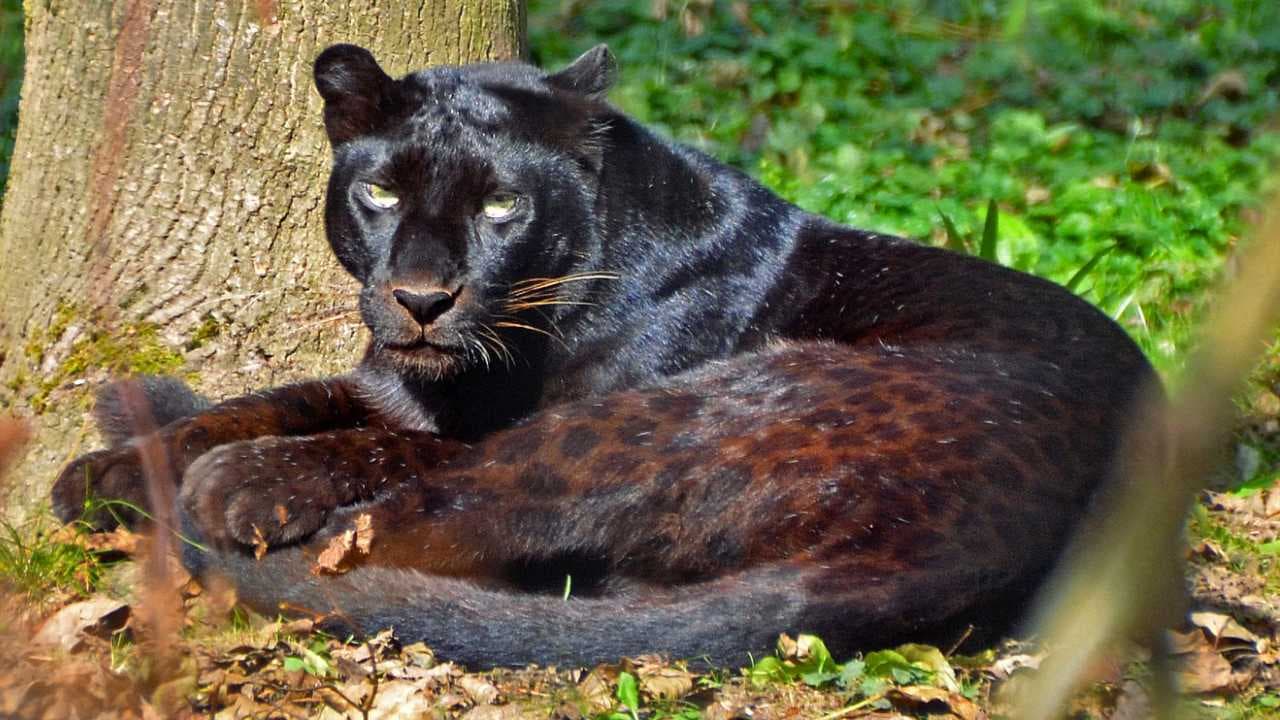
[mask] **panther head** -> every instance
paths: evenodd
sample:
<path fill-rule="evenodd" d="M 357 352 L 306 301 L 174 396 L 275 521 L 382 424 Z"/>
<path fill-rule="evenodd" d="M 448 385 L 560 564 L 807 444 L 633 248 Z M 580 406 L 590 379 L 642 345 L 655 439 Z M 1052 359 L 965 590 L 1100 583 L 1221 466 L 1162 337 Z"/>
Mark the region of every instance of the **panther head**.
<path fill-rule="evenodd" d="M 518 62 L 435 67 L 395 80 L 386 74 L 369 51 L 349 44 L 327 48 L 315 61 L 315 82 L 324 102 L 324 124 L 334 152 L 325 210 L 326 235 L 341 264 L 362 283 L 359 309 L 373 336 L 373 351 L 399 369 L 440 380 L 477 364 L 512 359 L 512 336 L 554 332 L 553 313 L 575 302 L 573 295 L 584 283 L 564 279 L 589 276 L 599 243 L 592 218 L 601 169 L 603 131 L 614 112 L 603 99 L 615 76 L 615 63 L 607 48 L 599 45 L 559 72 L 549 73 Z"/>

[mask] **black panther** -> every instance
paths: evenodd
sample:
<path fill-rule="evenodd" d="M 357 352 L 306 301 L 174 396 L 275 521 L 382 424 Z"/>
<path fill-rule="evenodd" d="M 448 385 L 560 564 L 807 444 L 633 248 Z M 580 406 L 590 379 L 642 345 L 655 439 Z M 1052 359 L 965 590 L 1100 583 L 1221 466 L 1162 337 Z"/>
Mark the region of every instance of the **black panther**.
<path fill-rule="evenodd" d="M 605 102 L 616 64 L 602 45 L 554 74 L 518 62 L 436 67 L 393 80 L 362 48 L 339 44 L 319 55 L 314 70 L 334 159 L 325 212 L 327 236 L 339 261 L 363 285 L 358 302 L 371 338 L 362 362 L 347 375 L 277 388 L 208 406 L 176 382 L 151 379 L 140 385 L 163 426 L 155 433 L 179 482 L 176 511 L 185 531 L 205 546 L 184 550 L 184 563 L 198 575 L 221 574 L 256 608 L 314 613 L 357 633 L 392 626 L 402 638 L 426 640 L 443 656 L 469 664 L 589 663 L 652 651 L 732 665 L 768 648 L 779 632 L 818 632 L 837 653 L 908 638 L 955 637 L 967 622 L 1000 630 L 1024 605 L 1107 479 L 1128 403 L 1154 373 L 1127 335 L 1104 315 L 1059 286 L 985 261 L 830 222 L 789 205 L 743 173 L 649 131 Z M 99 414 L 115 446 L 72 462 L 54 486 L 54 506 L 64 520 L 82 516 L 87 493 L 147 503 L 136 438 L 120 426 L 122 385 L 107 391 Z M 372 547 L 343 574 L 318 571 L 317 553 L 364 514 L 372 521 Z"/>

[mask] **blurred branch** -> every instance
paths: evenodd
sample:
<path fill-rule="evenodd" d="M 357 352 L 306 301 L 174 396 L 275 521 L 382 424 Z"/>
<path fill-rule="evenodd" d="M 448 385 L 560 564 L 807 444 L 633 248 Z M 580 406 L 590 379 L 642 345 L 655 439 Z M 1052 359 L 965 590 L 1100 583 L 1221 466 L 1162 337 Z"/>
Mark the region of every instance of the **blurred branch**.
<path fill-rule="evenodd" d="M 1123 485 L 1112 494 L 1116 501 L 1098 504 L 1099 520 L 1087 526 L 1099 531 L 1084 534 L 1055 580 L 1043 591 L 1036 627 L 1054 652 L 1019 696 L 1020 719 L 1043 720 L 1060 716 L 1067 699 L 1080 682 L 1088 663 L 1116 638 L 1146 639 L 1152 645 L 1155 685 L 1152 691 L 1157 717 L 1173 717 L 1176 696 L 1163 647 L 1164 630 L 1180 620 L 1183 589 L 1181 542 L 1186 512 L 1228 441 L 1235 413 L 1232 397 L 1263 352 L 1280 318 L 1280 199 L 1273 204 L 1250 249 L 1242 256 L 1237 281 L 1225 288 L 1204 331 L 1199 349 L 1192 355 L 1180 392 L 1164 404 L 1154 389 L 1146 394 L 1122 447 L 1117 477 Z"/>

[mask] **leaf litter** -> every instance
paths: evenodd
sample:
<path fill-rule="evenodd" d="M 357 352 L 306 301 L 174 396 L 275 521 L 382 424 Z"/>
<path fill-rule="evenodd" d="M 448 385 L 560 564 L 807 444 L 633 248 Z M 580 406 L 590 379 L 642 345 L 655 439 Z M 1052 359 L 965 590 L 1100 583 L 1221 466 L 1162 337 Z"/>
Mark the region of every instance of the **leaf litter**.
<path fill-rule="evenodd" d="M 930 645 L 906 644 L 837 662 L 818 637 L 781 635 L 776 652 L 737 672 L 711 671 L 649 655 L 588 669 L 531 667 L 475 673 L 438 658 L 427 644 L 402 644 L 390 631 L 357 643 L 318 632 L 314 620 L 271 620 L 244 613 L 226 588 L 205 587 L 181 572 L 171 582 L 182 601 L 185 634 L 178 647 L 184 661 L 159 669 L 146 655 L 147 633 L 129 602 L 98 595 L 66 604 L 39 623 L 9 626 L 11 641 L 0 645 L 0 716 L 19 718 L 91 717 L 114 718 L 405 718 L 443 716 L 487 720 L 527 718 L 610 719 L 639 718 L 879 718 L 918 717 L 979 720 L 1001 713 L 1004 690 L 1036 671 L 1046 651 L 1033 643 L 1008 641 L 977 656 L 957 656 Z M 1240 563 L 1237 550 L 1208 537 L 1187 551 L 1193 607 L 1185 625 L 1168 634 L 1183 690 L 1213 704 L 1280 691 L 1279 613 L 1269 600 L 1267 581 Z M 1132 671 L 1150 660 L 1143 650 L 1128 648 L 1097 665 L 1093 684 L 1079 693 L 1073 711 L 1113 720 L 1139 717 L 1149 708 L 1142 681 Z M 1277 536 L 1274 490 L 1243 498 L 1231 495 L 1206 495 L 1206 508 L 1215 521 L 1264 546 Z M 365 516 L 331 541 L 332 553 L 316 560 L 313 572 L 342 573 L 370 551 L 375 540 Z M 147 537 L 119 530 L 108 533 L 67 532 L 61 539 L 112 557 L 143 557 L 148 547 Z"/>

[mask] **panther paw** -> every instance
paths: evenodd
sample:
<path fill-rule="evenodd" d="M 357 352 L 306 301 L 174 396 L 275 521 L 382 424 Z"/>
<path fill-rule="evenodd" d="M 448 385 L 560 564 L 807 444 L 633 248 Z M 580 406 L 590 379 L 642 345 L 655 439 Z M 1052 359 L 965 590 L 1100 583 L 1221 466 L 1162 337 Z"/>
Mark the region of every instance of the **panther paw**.
<path fill-rule="evenodd" d="M 237 545 L 258 547 L 297 543 L 324 526 L 329 514 L 340 504 L 334 480 L 322 454 L 309 451 L 306 438 L 267 437 L 220 446 L 200 456 L 185 472 L 178 506 L 204 540 L 223 550 Z"/>
<path fill-rule="evenodd" d="M 146 512 L 149 508 L 146 480 L 136 442 L 131 442 L 119 447 L 87 453 L 74 460 L 61 473 L 51 489 L 53 512 L 64 522 L 80 520 L 97 529 L 108 529 L 119 524 L 134 525 L 143 517 L 137 510 Z"/>

